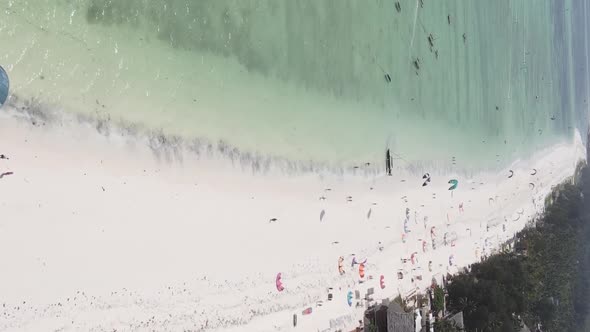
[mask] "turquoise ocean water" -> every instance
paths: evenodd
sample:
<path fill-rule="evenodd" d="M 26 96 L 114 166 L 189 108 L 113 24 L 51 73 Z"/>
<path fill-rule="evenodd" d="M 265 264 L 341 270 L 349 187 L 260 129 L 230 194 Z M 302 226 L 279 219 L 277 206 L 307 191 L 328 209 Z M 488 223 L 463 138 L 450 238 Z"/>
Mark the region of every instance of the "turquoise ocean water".
<path fill-rule="evenodd" d="M 588 67 L 588 22 L 590 4 L 582 0 L 551 1 L 547 0 L 402 0 L 398 1 L 304 0 L 7 0 L 0 7 L 0 64 L 10 73 L 12 93 L 22 99 L 33 98 L 47 107 L 135 124 L 188 138 L 204 138 L 248 151 L 295 160 L 325 162 L 335 165 L 354 165 L 367 162 L 382 164 L 387 147 L 410 163 L 450 163 L 453 156 L 464 169 L 496 168 L 548 145 L 571 138 L 575 127 L 587 131 Z"/>

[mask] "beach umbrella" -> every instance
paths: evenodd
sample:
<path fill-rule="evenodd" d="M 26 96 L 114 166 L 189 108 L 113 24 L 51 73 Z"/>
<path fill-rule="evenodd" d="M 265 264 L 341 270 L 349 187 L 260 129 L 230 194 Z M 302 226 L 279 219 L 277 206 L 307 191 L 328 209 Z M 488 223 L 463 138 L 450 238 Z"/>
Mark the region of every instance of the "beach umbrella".
<path fill-rule="evenodd" d="M 276 277 L 276 287 L 279 292 L 282 292 L 284 289 L 284 287 L 282 283 L 282 274 L 280 273 L 278 273 Z"/>
<path fill-rule="evenodd" d="M 8 97 L 9 93 L 9 80 L 8 75 L 4 69 L 0 66 L 0 107 L 5 103 Z"/>

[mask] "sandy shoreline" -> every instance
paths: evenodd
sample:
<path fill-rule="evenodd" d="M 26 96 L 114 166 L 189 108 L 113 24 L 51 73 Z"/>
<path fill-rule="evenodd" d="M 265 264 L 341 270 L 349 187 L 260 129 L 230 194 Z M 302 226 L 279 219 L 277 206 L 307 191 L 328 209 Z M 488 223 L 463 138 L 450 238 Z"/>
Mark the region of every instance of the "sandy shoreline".
<path fill-rule="evenodd" d="M 471 263 L 509 237 L 540 211 L 544 197 L 554 186 L 573 174 L 576 162 L 584 158 L 585 151 L 578 134 L 574 144 L 558 144 L 514 164 L 499 174 L 483 173 L 471 179 L 454 174 L 433 176 L 431 184 L 423 188 L 421 175 L 402 172 L 393 176 L 309 175 L 287 175 L 276 171 L 256 175 L 220 158 L 182 154 L 182 162 L 159 161 L 146 145 L 112 136 L 107 138 L 84 126 L 34 126 L 10 116 L 1 117 L 2 150 L 11 160 L 0 160 L 0 170 L 15 173 L 0 179 L 0 258 L 3 264 L 0 286 L 1 301 L 0 330 L 26 331 L 42 329 L 87 330 L 138 329 L 177 330 L 270 331 L 291 329 L 292 314 L 312 305 L 314 314 L 299 317 L 298 330 L 312 331 L 329 327 L 330 319 L 342 318 L 340 326 L 354 325 L 363 312 L 346 304 L 346 292 L 375 286 L 376 298 L 391 297 L 429 284 L 431 277 Z M 421 241 L 431 242 L 430 230 L 434 226 L 440 243 L 445 233 L 458 235 L 455 247 L 439 245 L 434 252 L 429 244 L 425 253 Z M 349 266 L 353 253 L 367 260 L 367 274 L 374 278 L 358 284 L 358 273 Z M 409 277 L 397 281 L 397 270 L 421 268 L 422 281 L 412 286 Z M 286 289 L 280 293 L 275 289 L 274 278 L 281 271 Z M 452 198 L 447 189 L 451 177 L 461 181 Z M 406 207 L 410 210 L 409 232 L 402 243 Z M 345 276 L 338 275 L 337 263 L 339 255 L 345 257 Z M 402 264 L 399 258 L 408 258 L 417 251 L 417 264 Z M 334 287 L 334 301 L 326 302 L 326 287 Z M 386 289 L 378 288 L 379 276 L 385 276 Z M 434 272 L 428 272 L 428 261 L 433 261 Z M 323 307 L 315 307 L 316 300 L 324 300 Z M 454 254 L 454 265 L 449 267 L 449 256 Z M 508 180 L 508 169 L 516 174 Z"/>

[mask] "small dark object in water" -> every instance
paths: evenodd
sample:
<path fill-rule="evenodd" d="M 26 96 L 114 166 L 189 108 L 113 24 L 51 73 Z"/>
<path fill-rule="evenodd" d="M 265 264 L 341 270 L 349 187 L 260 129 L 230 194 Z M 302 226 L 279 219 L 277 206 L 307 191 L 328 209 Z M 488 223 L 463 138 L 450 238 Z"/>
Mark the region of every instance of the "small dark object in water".
<path fill-rule="evenodd" d="M 433 34 L 429 34 L 429 36 L 427 38 L 429 44 L 432 49 L 434 46 L 434 39 L 432 35 Z"/>
<path fill-rule="evenodd" d="M 395 3 L 395 7 L 398 13 L 402 12 L 401 11 L 401 6 L 399 1 Z"/>
<path fill-rule="evenodd" d="M 498 110 L 499 110 L 499 106 L 495 106 L 495 109 Z"/>
<path fill-rule="evenodd" d="M 435 50 L 435 58 L 438 59 L 438 50 Z"/>
<path fill-rule="evenodd" d="M 413 64 L 417 71 L 418 70 L 420 69 L 420 65 L 419 58 L 417 58 L 413 60 Z"/>
<path fill-rule="evenodd" d="M 358 169 L 360 167 L 358 166 L 354 166 L 353 169 Z"/>
<path fill-rule="evenodd" d="M 384 76 L 387 83 L 390 83 L 391 82 L 391 78 L 389 74 L 386 73 Z"/>
<path fill-rule="evenodd" d="M 466 32 L 465 34 L 464 32 L 463 37 L 464 45 L 466 42 Z"/>
<path fill-rule="evenodd" d="M 370 162 L 366 162 L 365 165 L 366 166 L 370 166 L 371 163 Z"/>
<path fill-rule="evenodd" d="M 389 148 L 388 150 L 387 148 L 386 155 L 386 172 L 388 176 L 390 176 L 392 175 L 392 171 L 391 167 L 392 163 L 390 152 Z"/>
<path fill-rule="evenodd" d="M 553 116 L 549 119 L 554 120 L 556 119 L 555 116 Z"/>
<path fill-rule="evenodd" d="M 451 20 L 450 15 L 447 15 L 448 24 L 450 25 L 451 24 Z"/>
<path fill-rule="evenodd" d="M 423 0 L 419 0 L 420 6 L 422 9 L 424 4 Z"/>

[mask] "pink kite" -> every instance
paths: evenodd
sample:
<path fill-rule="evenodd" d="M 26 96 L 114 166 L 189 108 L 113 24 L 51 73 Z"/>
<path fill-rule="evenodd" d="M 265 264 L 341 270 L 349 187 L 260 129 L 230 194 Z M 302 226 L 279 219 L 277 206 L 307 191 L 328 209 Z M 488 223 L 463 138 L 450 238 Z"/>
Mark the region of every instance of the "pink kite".
<path fill-rule="evenodd" d="M 276 277 L 276 287 L 279 292 L 282 292 L 284 289 L 284 287 L 281 280 L 282 276 L 281 272 L 280 274 L 279 272 Z"/>

